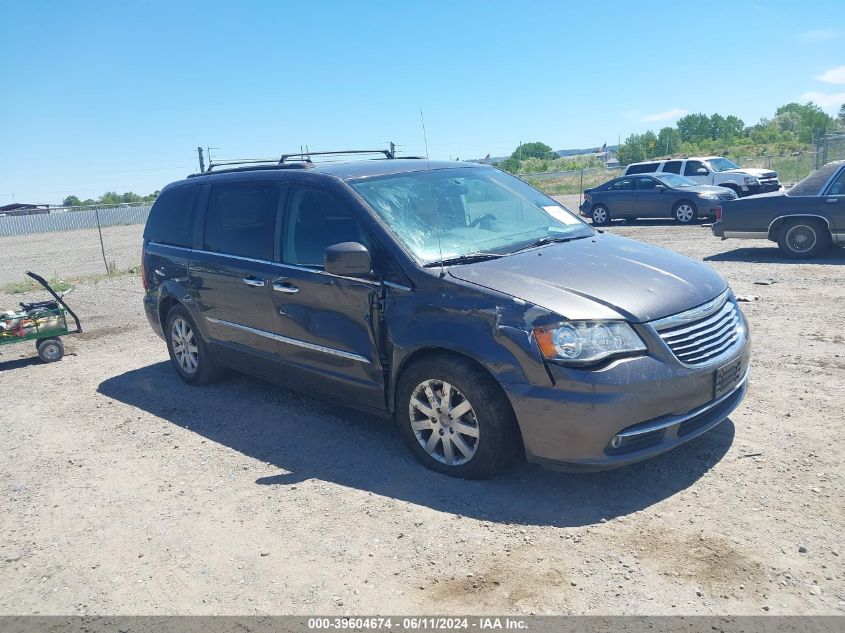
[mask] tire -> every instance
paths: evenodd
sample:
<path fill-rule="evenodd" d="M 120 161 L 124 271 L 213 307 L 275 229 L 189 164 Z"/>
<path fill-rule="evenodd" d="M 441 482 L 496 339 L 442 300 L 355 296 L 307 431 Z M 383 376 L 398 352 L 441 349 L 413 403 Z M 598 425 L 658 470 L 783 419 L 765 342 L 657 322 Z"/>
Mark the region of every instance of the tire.
<path fill-rule="evenodd" d="M 56 337 L 48 338 L 38 339 L 36 344 L 38 356 L 43 362 L 48 363 L 59 361 L 64 355 L 65 350 L 62 341 Z"/>
<path fill-rule="evenodd" d="M 165 336 L 172 365 L 181 378 L 187 383 L 195 385 L 207 384 L 216 381 L 222 376 L 224 369 L 211 358 L 208 349 L 193 320 L 185 308 L 180 305 L 175 305 L 167 314 L 165 330 Z"/>
<path fill-rule="evenodd" d="M 698 216 L 697 208 L 695 204 L 688 200 L 681 200 L 675 204 L 672 211 L 673 217 L 678 224 L 692 224 L 697 220 Z"/>
<path fill-rule="evenodd" d="M 522 445 L 515 417 L 506 396 L 496 381 L 482 369 L 464 357 L 447 354 L 425 357 L 414 363 L 403 372 L 397 388 L 395 416 L 401 433 L 411 452 L 420 463 L 430 469 L 450 476 L 469 479 L 481 479 L 489 477 L 500 471 L 514 458 Z M 444 394 L 448 391 L 448 402 L 444 407 Z M 447 406 L 456 413 L 450 416 Z"/>
<path fill-rule="evenodd" d="M 779 247 L 788 257 L 796 259 L 808 259 L 817 257 L 830 246 L 830 234 L 826 226 L 816 220 L 800 218 L 786 221 L 779 230 L 778 243 Z"/>
<path fill-rule="evenodd" d="M 593 206 L 591 210 L 591 219 L 593 225 L 602 226 L 608 225 L 612 219 L 608 209 L 605 205 L 599 204 Z"/>

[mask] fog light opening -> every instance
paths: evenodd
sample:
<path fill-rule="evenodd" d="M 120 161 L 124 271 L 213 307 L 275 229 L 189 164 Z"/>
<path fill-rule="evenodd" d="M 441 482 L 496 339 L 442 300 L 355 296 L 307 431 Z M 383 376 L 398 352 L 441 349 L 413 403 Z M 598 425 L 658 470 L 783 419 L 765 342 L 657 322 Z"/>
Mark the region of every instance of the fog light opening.
<path fill-rule="evenodd" d="M 620 448 L 623 442 L 623 438 L 619 435 L 615 435 L 617 436 L 614 436 L 610 443 L 610 445 L 613 449 L 617 449 Z"/>

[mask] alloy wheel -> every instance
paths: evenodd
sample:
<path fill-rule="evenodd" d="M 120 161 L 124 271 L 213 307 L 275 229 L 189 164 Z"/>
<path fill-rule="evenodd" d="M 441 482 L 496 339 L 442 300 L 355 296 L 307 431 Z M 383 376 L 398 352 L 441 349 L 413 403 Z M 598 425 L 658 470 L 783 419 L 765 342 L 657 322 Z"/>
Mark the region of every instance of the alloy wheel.
<path fill-rule="evenodd" d="M 189 323 L 182 318 L 178 318 L 173 321 L 171 331 L 171 339 L 174 356 L 182 370 L 188 374 L 192 374 L 196 372 L 198 365 L 198 349 L 196 342 L 194 333 Z"/>
<path fill-rule="evenodd" d="M 478 448 L 479 436 L 479 425 L 474 409 L 464 394 L 453 385 L 445 381 L 434 379 L 429 379 L 419 384 L 413 391 L 409 405 L 409 415 L 411 428 L 419 443 L 431 457 L 444 464 L 451 466 L 458 466 L 469 462 L 474 456 Z"/>

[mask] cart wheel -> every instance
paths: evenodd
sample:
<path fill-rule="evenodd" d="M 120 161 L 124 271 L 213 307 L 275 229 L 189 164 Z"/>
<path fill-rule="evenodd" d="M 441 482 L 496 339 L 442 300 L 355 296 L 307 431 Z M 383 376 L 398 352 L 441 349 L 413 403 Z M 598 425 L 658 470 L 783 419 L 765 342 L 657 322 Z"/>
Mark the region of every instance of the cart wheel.
<path fill-rule="evenodd" d="M 58 338 L 51 338 L 39 339 L 37 342 L 37 350 L 39 358 L 46 363 L 54 362 L 60 360 L 64 354 L 64 347 L 62 341 Z"/>

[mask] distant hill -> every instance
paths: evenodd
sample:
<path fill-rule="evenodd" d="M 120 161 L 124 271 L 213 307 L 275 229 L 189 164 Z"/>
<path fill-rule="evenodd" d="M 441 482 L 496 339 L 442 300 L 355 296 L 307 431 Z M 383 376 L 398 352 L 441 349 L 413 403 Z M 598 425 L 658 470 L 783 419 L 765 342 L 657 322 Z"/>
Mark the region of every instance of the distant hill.
<path fill-rule="evenodd" d="M 556 150 L 554 153 L 561 157 L 565 157 L 596 153 L 601 148 L 599 147 L 595 147 L 580 149 L 568 149 Z M 465 162 L 469 162 L 493 164 L 497 164 L 509 158 L 509 156 L 499 156 L 486 159 L 482 158 L 474 159 L 466 159 Z M 616 155 L 618 151 L 619 145 L 612 145 L 607 147 L 607 151 L 611 154 Z"/>
<path fill-rule="evenodd" d="M 594 153 L 600 150 L 600 146 L 583 149 L 570 149 L 556 150 L 555 152 L 557 155 L 562 157 L 571 156 Z M 607 147 L 607 151 L 614 153 L 617 153 L 619 145 L 612 145 Z"/>

